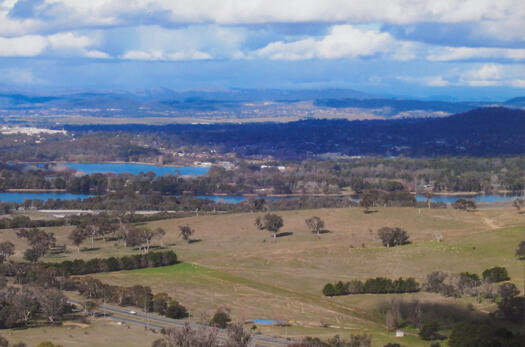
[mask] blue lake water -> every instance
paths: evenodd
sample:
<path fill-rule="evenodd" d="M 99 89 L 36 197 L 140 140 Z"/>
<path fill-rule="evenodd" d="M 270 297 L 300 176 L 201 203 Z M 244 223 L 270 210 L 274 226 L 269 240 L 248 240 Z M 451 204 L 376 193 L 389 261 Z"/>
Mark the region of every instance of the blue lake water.
<path fill-rule="evenodd" d="M 490 194 L 492 195 L 483 195 L 467 196 L 469 195 L 461 196 L 436 196 L 432 198 L 433 203 L 434 202 L 453 203 L 459 199 L 474 199 L 478 203 L 487 203 L 502 202 L 511 201 L 518 197 L 517 195 Z M 416 201 L 427 201 L 426 197 L 420 195 L 416 195 Z"/>
<path fill-rule="evenodd" d="M 144 164 L 128 163 L 64 163 L 65 166 L 87 174 L 98 173 L 116 173 L 114 174 L 129 173 L 135 175 L 140 173 L 153 172 L 158 176 L 164 176 L 170 174 L 174 175 L 178 173 L 183 176 L 188 175 L 198 176 L 206 174 L 209 170 L 209 167 L 179 167 L 161 166 Z"/>
<path fill-rule="evenodd" d="M 39 199 L 45 201 L 49 199 L 74 200 L 79 199 L 77 198 L 83 199 L 92 195 L 81 194 L 61 193 L 50 192 L 40 193 L 18 192 L 0 192 L 0 201 L 7 202 L 12 202 L 21 203 L 28 199 Z"/>

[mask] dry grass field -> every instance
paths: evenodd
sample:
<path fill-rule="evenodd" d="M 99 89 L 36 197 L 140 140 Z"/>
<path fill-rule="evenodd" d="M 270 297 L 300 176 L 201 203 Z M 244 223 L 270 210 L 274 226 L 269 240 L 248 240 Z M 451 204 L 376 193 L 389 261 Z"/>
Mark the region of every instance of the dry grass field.
<path fill-rule="evenodd" d="M 426 209 L 402 208 L 379 208 L 376 213 L 364 214 L 360 208 L 348 209 L 326 209 L 277 212 L 284 218 L 283 236 L 274 240 L 268 232 L 257 230 L 253 222 L 258 215 L 253 213 L 202 216 L 149 222 L 148 227 L 163 227 L 167 233 L 162 243 L 175 250 L 183 263 L 168 267 L 99 274 L 94 276 L 110 283 L 125 285 L 141 284 L 151 286 L 154 292 L 165 291 L 189 308 L 192 321 L 211 314 L 219 307 L 228 307 L 236 321 L 259 318 L 289 321 L 290 327 L 270 327 L 258 326 L 257 330 L 267 334 L 292 337 L 305 335 L 326 337 L 338 334 L 345 336 L 367 332 L 373 336 L 373 346 L 380 346 L 394 340 L 407 346 L 419 346 L 423 343 L 416 335 L 417 331 L 408 329 L 405 338 L 396 339 L 391 332 L 386 331 L 384 317 L 377 312 L 378 305 L 397 297 L 462 305 L 473 304 L 477 309 L 487 311 L 495 308 L 488 300 L 478 303 L 474 300 L 445 298 L 436 294 L 423 293 L 399 295 L 353 295 L 331 298 L 322 297 L 321 289 L 326 282 L 343 281 L 381 276 L 392 278 L 412 276 L 421 282 L 432 271 L 460 272 L 467 271 L 480 274 L 484 269 L 495 266 L 506 266 L 514 283 L 523 290 L 523 275 L 522 266 L 513 254 L 525 231 L 524 217 L 511 208 L 488 208 L 473 212 L 464 212 L 451 209 Z M 97 241 L 95 245 L 99 250 L 77 254 L 71 246 L 72 253 L 45 259 L 51 261 L 79 257 L 85 258 L 127 254 L 133 252 L 117 243 Z M 410 234 L 411 244 L 388 249 L 381 246 L 375 230 L 383 226 L 396 226 L 404 229 Z M 328 231 L 318 238 L 307 230 L 304 220 L 315 215 L 322 218 Z M 197 231 L 192 238 L 200 240 L 189 244 L 180 239 L 178 226 L 188 224 Z M 14 231 L 0 231 L 1 238 L 15 242 L 20 256 L 25 244 L 14 236 Z M 66 237 L 71 227 L 52 228 L 59 242 L 70 244 Z M 436 241 L 436 234 L 443 234 L 443 242 Z"/>

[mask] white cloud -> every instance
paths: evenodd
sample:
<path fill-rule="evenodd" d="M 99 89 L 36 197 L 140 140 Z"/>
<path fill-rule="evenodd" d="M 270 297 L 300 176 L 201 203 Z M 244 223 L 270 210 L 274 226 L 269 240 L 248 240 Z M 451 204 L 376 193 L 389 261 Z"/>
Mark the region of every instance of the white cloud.
<path fill-rule="evenodd" d="M 160 50 L 148 51 L 135 51 L 129 51 L 123 54 L 121 58 L 131 60 L 141 60 L 164 61 L 172 61 L 195 60 L 203 60 L 212 59 L 211 55 L 205 52 L 197 51 L 194 50 L 166 53 Z"/>
<path fill-rule="evenodd" d="M 427 55 L 427 59 L 431 61 L 452 61 L 478 59 L 496 59 L 525 60 L 525 49 L 497 48 L 492 48 L 482 47 L 478 48 L 466 47 L 436 47 L 430 49 L 430 53 Z"/>
<path fill-rule="evenodd" d="M 0 56 L 7 57 L 29 57 L 36 56 L 40 54 L 45 50 L 48 45 L 48 41 L 44 37 L 37 35 L 29 35 L 25 36 L 11 38 L 4 38 L 0 37 Z"/>
<path fill-rule="evenodd" d="M 111 57 L 106 53 L 101 51 L 95 50 L 88 50 L 90 51 L 85 51 L 83 54 L 84 57 L 96 59 L 107 59 Z"/>
<path fill-rule="evenodd" d="M 447 86 L 451 83 L 450 82 L 446 80 L 441 76 L 433 76 L 431 77 L 427 77 L 422 80 L 425 85 L 432 86 L 440 87 Z"/>
<path fill-rule="evenodd" d="M 0 37 L 0 56 L 5 57 L 33 57 L 48 53 L 63 54 L 63 53 L 88 57 L 93 58 L 105 58 L 109 57 L 106 53 L 89 48 L 97 45 L 97 40 L 90 37 L 69 32 L 65 32 L 47 36 L 37 35 L 28 35 L 8 38 Z"/>
<path fill-rule="evenodd" d="M 282 60 L 295 60 L 319 58 L 320 59 L 329 59 L 352 58 L 363 56 L 370 56 L 389 51 L 391 47 L 395 42 L 388 33 L 383 33 L 376 30 L 365 30 L 349 25 L 334 25 L 326 36 L 320 39 L 308 38 L 296 41 L 288 42 L 279 41 L 273 42 L 262 48 L 253 52 L 256 56 Z"/>
<path fill-rule="evenodd" d="M 525 81 L 525 66 L 521 65 L 484 64 L 476 68 L 470 69 L 461 73 L 460 73 L 457 84 L 462 85 L 466 85 L 478 87 L 499 86 L 510 86 L 523 88 L 525 85 L 522 81 Z"/>

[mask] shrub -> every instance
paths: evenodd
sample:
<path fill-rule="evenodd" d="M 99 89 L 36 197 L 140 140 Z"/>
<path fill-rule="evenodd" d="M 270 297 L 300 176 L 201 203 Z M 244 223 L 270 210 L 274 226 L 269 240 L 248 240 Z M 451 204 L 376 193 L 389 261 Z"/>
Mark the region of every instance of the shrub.
<path fill-rule="evenodd" d="M 381 227 L 378 231 L 378 235 L 382 242 L 385 247 L 392 247 L 400 245 L 409 244 L 409 237 L 406 231 L 400 228 Z"/>
<path fill-rule="evenodd" d="M 507 269 L 503 267 L 492 267 L 494 268 L 486 269 L 482 274 L 483 280 L 484 280 L 490 283 L 505 281 L 509 280 L 510 278 L 508 275 Z"/>
<path fill-rule="evenodd" d="M 220 328 L 226 328 L 231 321 L 231 318 L 229 314 L 226 310 L 222 309 L 218 309 L 217 311 L 212 318 L 210 322 L 210 325 Z"/>
<path fill-rule="evenodd" d="M 181 305 L 176 301 L 175 300 L 171 300 L 166 311 L 166 317 L 175 319 L 179 319 L 184 318 L 188 316 L 188 313 L 185 307 Z"/>

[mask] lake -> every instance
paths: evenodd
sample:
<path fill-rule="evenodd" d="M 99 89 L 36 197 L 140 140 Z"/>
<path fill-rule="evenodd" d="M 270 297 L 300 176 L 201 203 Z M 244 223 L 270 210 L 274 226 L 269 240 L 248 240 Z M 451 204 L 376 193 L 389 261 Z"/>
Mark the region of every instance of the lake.
<path fill-rule="evenodd" d="M 197 176 L 204 175 L 209 171 L 209 167 L 180 167 L 162 166 L 145 164 L 129 163 L 62 163 L 66 166 L 86 174 L 101 173 L 112 173 L 116 174 L 129 173 L 135 175 L 140 173 L 153 172 L 158 176 L 164 176 L 170 174 L 174 175 L 178 173 L 182 176 L 189 175 Z"/>
<path fill-rule="evenodd" d="M 39 199 L 45 201 L 49 199 L 74 200 L 79 199 L 77 198 L 84 199 L 93 195 L 81 194 L 62 193 L 52 192 L 0 192 L 0 201 L 5 202 L 12 202 L 21 203 L 28 199 Z"/>
<path fill-rule="evenodd" d="M 0 201 L 7 202 L 14 202 L 21 203 L 26 199 L 39 199 L 45 201 L 50 199 L 74 200 L 79 198 L 82 199 L 93 195 L 50 192 L 0 192 Z M 433 202 L 437 202 L 452 203 L 461 198 L 469 199 L 473 199 L 478 203 L 490 203 L 512 201 L 519 195 L 512 195 L 494 194 L 492 195 L 460 196 L 437 196 L 432 199 Z M 249 198 L 242 196 L 226 196 L 204 195 L 200 195 L 196 198 L 209 199 L 216 202 L 231 203 L 239 203 L 244 201 Z M 296 198 L 298 197 L 268 197 L 267 200 L 274 200 Z M 416 195 L 416 201 L 428 201 L 425 197 L 420 195 Z M 360 200 L 353 197 L 354 200 L 358 201 Z"/>
<path fill-rule="evenodd" d="M 489 195 L 479 195 L 471 196 L 467 195 L 461 196 L 462 195 L 446 196 L 448 195 L 440 196 L 436 196 L 432 198 L 432 202 L 453 203 L 459 199 L 474 199 L 478 203 L 487 203 L 502 202 L 511 201 L 520 196 L 514 194 L 507 195 L 499 194 L 491 194 Z M 427 201 L 427 198 L 421 195 L 416 195 L 416 201 Z"/>

